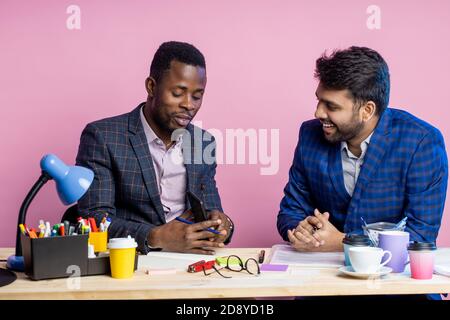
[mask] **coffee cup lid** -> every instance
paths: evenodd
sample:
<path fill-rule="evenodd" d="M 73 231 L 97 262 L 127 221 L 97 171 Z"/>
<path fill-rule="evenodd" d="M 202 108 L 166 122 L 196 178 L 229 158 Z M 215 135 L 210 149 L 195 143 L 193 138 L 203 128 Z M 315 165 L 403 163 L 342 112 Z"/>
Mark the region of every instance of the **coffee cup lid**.
<path fill-rule="evenodd" d="M 136 248 L 137 246 L 137 244 L 135 240 L 130 236 L 126 237 L 128 238 L 113 238 L 109 240 L 108 247 L 110 249 L 119 249 Z"/>
<path fill-rule="evenodd" d="M 377 223 L 373 223 L 366 225 L 368 226 L 362 225 L 363 229 L 369 229 L 379 231 L 392 230 L 396 230 L 396 225 L 395 223 L 385 222 L 375 222 Z"/>
<path fill-rule="evenodd" d="M 371 244 L 370 238 L 369 237 L 365 235 L 355 234 L 346 234 L 342 242 L 345 244 L 356 246 L 370 246 Z"/>
<path fill-rule="evenodd" d="M 436 246 L 435 243 L 431 242 L 413 242 L 409 244 L 408 249 L 408 250 L 415 251 L 435 250 L 436 250 Z"/>

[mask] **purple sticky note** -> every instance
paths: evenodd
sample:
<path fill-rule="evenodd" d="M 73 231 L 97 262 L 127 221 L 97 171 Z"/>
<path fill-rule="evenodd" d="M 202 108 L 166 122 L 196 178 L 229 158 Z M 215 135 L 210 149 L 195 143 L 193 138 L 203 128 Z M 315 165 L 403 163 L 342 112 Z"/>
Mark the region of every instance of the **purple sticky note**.
<path fill-rule="evenodd" d="M 262 264 L 260 267 L 260 271 L 275 271 L 284 272 L 288 269 L 288 265 L 280 264 Z"/>

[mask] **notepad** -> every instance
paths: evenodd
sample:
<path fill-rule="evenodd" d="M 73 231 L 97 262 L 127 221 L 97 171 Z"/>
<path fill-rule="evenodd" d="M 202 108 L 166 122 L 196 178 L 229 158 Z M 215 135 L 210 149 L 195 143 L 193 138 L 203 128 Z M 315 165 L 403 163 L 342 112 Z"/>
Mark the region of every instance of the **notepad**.
<path fill-rule="evenodd" d="M 272 247 L 270 255 L 269 260 L 271 264 L 285 264 L 289 265 L 302 266 L 330 268 L 339 267 L 344 265 L 344 252 L 299 252 L 294 249 L 291 245 L 283 244 L 277 244 Z"/>
<path fill-rule="evenodd" d="M 283 272 L 287 271 L 288 267 L 288 265 L 280 264 L 262 264 L 260 267 L 260 271 L 263 272 L 268 272 L 266 271 L 273 272 L 275 271 L 279 272 Z"/>

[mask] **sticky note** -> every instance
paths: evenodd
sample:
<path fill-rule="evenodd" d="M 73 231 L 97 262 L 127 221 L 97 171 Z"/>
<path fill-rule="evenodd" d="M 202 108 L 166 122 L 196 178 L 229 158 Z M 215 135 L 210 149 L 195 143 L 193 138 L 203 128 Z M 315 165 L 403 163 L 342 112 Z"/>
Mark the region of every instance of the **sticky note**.
<path fill-rule="evenodd" d="M 270 271 L 274 271 L 283 272 L 287 271 L 288 267 L 288 265 L 280 264 L 263 264 L 260 266 L 260 270 L 261 272 Z"/>
<path fill-rule="evenodd" d="M 147 269 L 145 272 L 146 274 L 151 276 L 154 275 L 163 275 L 172 274 L 176 274 L 177 270 L 178 269 L 172 268 L 168 268 L 170 269 Z"/>
<path fill-rule="evenodd" d="M 227 256 L 223 257 L 218 257 L 215 259 L 217 264 L 222 267 L 227 265 L 227 260 L 229 264 L 230 265 L 238 265 L 240 264 L 240 260 L 238 258 L 234 257 L 228 258 L 230 257 Z M 228 260 L 229 258 L 229 262 Z"/>

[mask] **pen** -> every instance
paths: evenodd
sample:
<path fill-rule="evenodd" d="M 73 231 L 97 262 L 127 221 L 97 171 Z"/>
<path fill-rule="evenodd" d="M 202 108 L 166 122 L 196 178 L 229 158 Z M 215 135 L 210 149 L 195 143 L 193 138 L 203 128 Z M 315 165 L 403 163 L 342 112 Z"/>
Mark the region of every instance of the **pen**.
<path fill-rule="evenodd" d="M 177 217 L 174 219 L 183 223 L 189 224 L 193 224 L 195 222 L 190 221 L 180 217 Z M 216 230 L 210 228 L 206 228 L 206 230 L 215 234 L 220 235 L 221 233 Z"/>
<path fill-rule="evenodd" d="M 258 261 L 261 265 L 264 261 L 265 254 L 265 250 L 261 250 L 259 254 Z"/>

